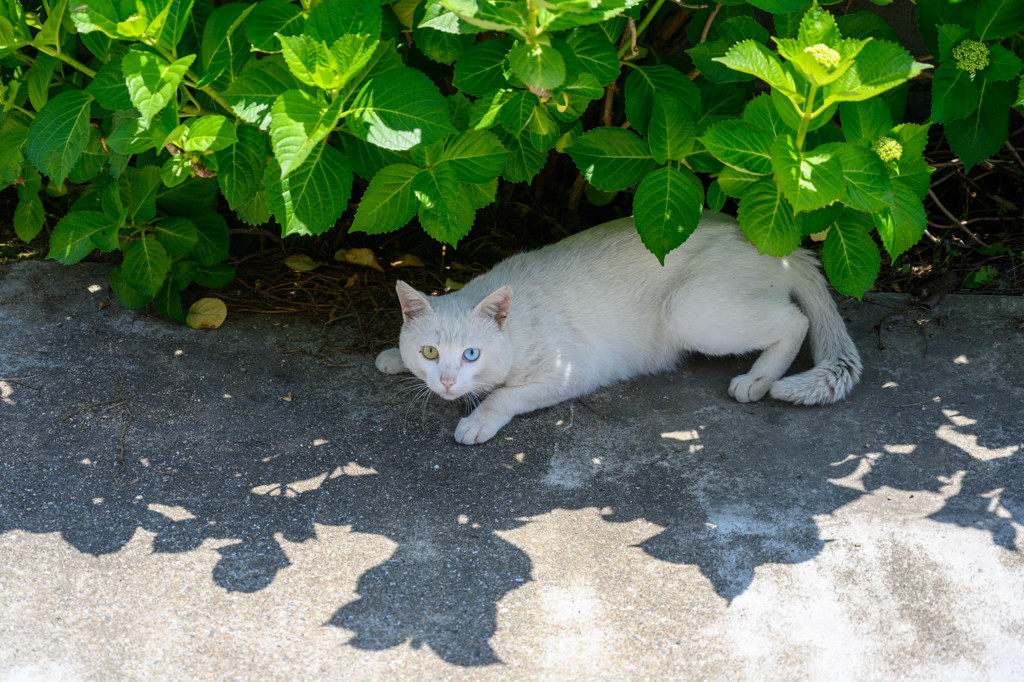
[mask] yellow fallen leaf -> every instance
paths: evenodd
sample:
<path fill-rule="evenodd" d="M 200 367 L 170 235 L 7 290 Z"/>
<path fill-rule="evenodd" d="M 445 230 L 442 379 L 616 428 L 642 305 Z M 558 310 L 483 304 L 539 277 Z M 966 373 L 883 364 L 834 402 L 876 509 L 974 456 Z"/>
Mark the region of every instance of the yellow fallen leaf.
<path fill-rule="evenodd" d="M 828 233 L 828 227 L 824 230 L 810 235 L 811 239 L 816 242 L 820 242 L 824 241 Z"/>
<path fill-rule="evenodd" d="M 186 324 L 195 329 L 217 329 L 222 325 L 226 317 L 227 311 L 225 303 L 221 300 L 216 298 L 202 298 L 193 303 L 190 307 L 186 319 Z"/>
<path fill-rule="evenodd" d="M 420 258 L 411 254 L 405 254 L 400 256 L 389 264 L 393 267 L 422 267 L 424 264 Z"/>
<path fill-rule="evenodd" d="M 286 266 L 294 270 L 302 272 L 310 271 L 322 265 L 322 263 L 313 259 L 309 256 L 304 254 L 289 256 L 283 260 Z"/>
<path fill-rule="evenodd" d="M 368 267 L 383 272 L 383 268 L 379 263 L 373 251 L 367 248 L 355 248 L 353 249 L 342 249 L 336 252 L 334 256 L 335 260 Z"/>

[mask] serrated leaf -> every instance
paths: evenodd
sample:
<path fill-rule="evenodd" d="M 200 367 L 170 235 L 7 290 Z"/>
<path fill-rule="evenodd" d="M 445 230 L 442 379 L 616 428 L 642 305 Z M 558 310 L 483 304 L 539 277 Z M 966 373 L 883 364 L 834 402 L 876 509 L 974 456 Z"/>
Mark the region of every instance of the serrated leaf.
<path fill-rule="evenodd" d="M 156 166 L 128 167 L 119 180 L 119 192 L 122 203 L 127 212 L 127 218 L 136 222 L 146 222 L 154 217 L 156 213 L 156 195 L 161 186 L 160 170 Z"/>
<path fill-rule="evenodd" d="M 982 78 L 978 79 L 980 105 L 965 118 L 945 122 L 944 131 L 952 149 L 961 159 L 964 165 L 964 172 L 968 172 L 977 163 L 995 153 L 1006 142 L 1009 132 L 1009 105 L 1014 99 L 1016 88 L 1009 82 L 989 83 Z"/>
<path fill-rule="evenodd" d="M 232 106 L 232 111 L 244 121 L 257 126 L 262 130 L 268 129 L 271 122 L 271 110 L 278 97 L 288 90 L 301 89 L 301 84 L 288 70 L 280 54 L 254 61 L 224 92 L 223 97 Z"/>
<path fill-rule="evenodd" d="M 267 153 L 265 139 L 254 127 L 242 124 L 235 131 L 237 142 L 224 149 L 216 152 L 217 165 L 218 169 L 217 180 L 230 208 L 237 210 L 240 205 L 251 199 L 262 186 L 262 177 L 266 165 Z"/>
<path fill-rule="evenodd" d="M 872 214 L 873 221 L 884 246 L 891 259 L 894 260 L 921 239 L 927 226 L 927 215 L 915 188 L 901 177 L 893 178 L 894 202 L 890 208 Z"/>
<path fill-rule="evenodd" d="M 69 14 L 79 34 L 87 34 L 94 31 L 100 31 L 106 35 L 115 38 L 119 37 L 117 31 L 117 24 L 120 20 L 115 3 L 111 0 L 89 0 L 85 2 L 74 2 Z"/>
<path fill-rule="evenodd" d="M 712 125 L 699 140 L 715 158 L 728 166 L 744 172 L 761 175 L 769 174 L 772 169 L 772 146 L 774 139 L 769 132 L 745 121 L 727 120 Z"/>
<path fill-rule="evenodd" d="M 428 206 L 421 203 L 418 215 L 421 225 L 426 233 L 440 242 L 456 246 L 461 239 L 467 235 L 472 227 L 475 216 L 475 209 L 464 188 L 458 186 L 454 194 L 449 200 L 446 196 L 447 203 Z"/>
<path fill-rule="evenodd" d="M 25 77 L 28 87 L 29 100 L 33 108 L 37 111 L 41 110 L 47 102 L 55 68 L 58 63 L 57 59 L 41 52 L 36 56 L 34 64 L 29 69 Z"/>
<path fill-rule="evenodd" d="M 195 301 L 190 307 L 185 320 L 186 325 L 194 329 L 216 330 L 226 321 L 227 309 L 223 301 L 217 298 L 207 297 Z"/>
<path fill-rule="evenodd" d="M 752 75 L 764 81 L 774 89 L 779 91 L 799 103 L 803 99 L 798 95 L 795 82 L 791 74 L 784 69 L 780 60 L 766 47 L 760 43 L 753 40 L 747 40 L 733 46 L 724 56 L 713 60 L 719 62 L 736 71 Z"/>
<path fill-rule="evenodd" d="M 1024 25 L 1024 4 L 1016 0 L 980 0 L 975 15 L 975 31 L 981 41 L 1008 37 L 1018 33 Z"/>
<path fill-rule="evenodd" d="M 96 74 L 86 87 L 85 90 L 95 98 L 101 106 L 112 111 L 132 108 L 132 102 L 125 81 L 121 64 L 121 58 L 119 57 L 100 67 Z"/>
<path fill-rule="evenodd" d="M 20 199 L 12 216 L 13 227 L 18 238 L 27 243 L 32 241 L 39 233 L 43 227 L 45 216 L 41 199 L 37 194 Z"/>
<path fill-rule="evenodd" d="M 830 281 L 840 293 L 860 299 L 874 281 L 880 268 L 880 255 L 878 249 L 870 235 L 870 218 L 865 214 L 847 211 L 835 221 L 829 230 L 822 248 L 822 263 Z"/>
<path fill-rule="evenodd" d="M 470 130 L 453 137 L 445 145 L 441 160 L 452 165 L 457 175 L 461 180 L 472 183 L 485 183 L 497 177 L 504 166 L 508 152 L 493 133 L 481 130 Z"/>
<path fill-rule="evenodd" d="M 700 218 L 704 202 L 704 197 L 700 182 L 689 170 L 680 171 L 668 165 L 650 172 L 639 184 L 633 202 L 635 226 L 644 244 L 663 264 L 668 253 L 682 244 L 696 228 Z"/>
<path fill-rule="evenodd" d="M 191 119 L 187 123 L 187 128 L 182 140 L 182 148 L 187 151 L 201 152 L 218 151 L 237 143 L 237 138 L 234 127 L 226 117 L 218 115 L 206 115 Z"/>
<path fill-rule="evenodd" d="M 603 191 L 616 191 L 625 189 L 641 181 L 656 165 L 648 146 L 643 140 L 627 130 L 615 127 L 600 127 L 584 133 L 567 152 L 588 182 Z"/>
<path fill-rule="evenodd" d="M 738 220 L 743 232 L 761 253 L 781 257 L 788 255 L 799 247 L 802 237 L 800 228 L 794 217 L 792 209 L 773 179 L 763 178 L 745 190 L 739 205 Z"/>
<path fill-rule="evenodd" d="M 979 103 L 979 95 L 972 78 L 971 74 L 950 64 L 942 64 L 935 71 L 932 83 L 932 99 L 930 120 L 940 123 L 963 118 L 967 116 L 976 109 Z"/>
<path fill-rule="evenodd" d="M 525 130 L 539 105 L 537 97 L 531 92 L 524 90 L 517 90 L 510 95 L 504 103 L 500 111 L 500 120 L 502 125 L 509 133 L 518 136 Z"/>
<path fill-rule="evenodd" d="M 120 305 L 129 309 L 135 309 L 142 308 L 150 302 L 153 297 L 137 291 L 125 283 L 123 276 L 123 270 L 122 266 L 118 266 L 111 271 L 109 277 L 109 284 L 115 295 Z"/>
<path fill-rule="evenodd" d="M 642 133 L 646 134 L 655 99 L 663 97 L 672 97 L 691 110 L 696 117 L 701 107 L 701 96 L 699 88 L 682 72 L 670 66 L 663 64 L 654 66 L 643 66 L 632 69 L 625 82 L 625 109 L 627 118 L 632 126 Z"/>
<path fill-rule="evenodd" d="M 352 131 L 362 139 L 387 149 L 406 150 L 416 145 L 429 143 L 455 131 L 451 125 L 448 110 L 444 100 L 433 83 L 424 73 L 405 67 L 388 70 L 384 75 L 371 78 L 364 85 L 351 103 L 346 121 Z"/>
<path fill-rule="evenodd" d="M 62 184 L 86 147 L 90 138 L 90 119 L 92 95 L 80 90 L 69 90 L 61 93 L 50 99 L 42 110 L 37 113 L 30 126 L 26 141 L 26 156 L 35 168 L 49 177 L 58 185 Z"/>
<path fill-rule="evenodd" d="M 794 137 L 788 134 L 779 137 L 772 146 L 772 168 L 780 188 L 796 213 L 817 209 L 839 200 L 845 193 L 843 167 L 833 145 L 824 145 L 809 151 L 798 150 Z"/>
<path fill-rule="evenodd" d="M 505 38 L 492 38 L 469 47 L 455 62 L 452 85 L 470 95 L 479 97 L 508 86 L 508 80 L 504 73 L 504 58 L 513 45 L 513 40 Z"/>
<path fill-rule="evenodd" d="M 592 74 L 602 86 L 612 83 L 618 78 L 620 70 L 619 61 L 615 48 L 601 32 L 590 29 L 572 31 L 565 39 L 575 56 L 581 63 L 586 73 Z"/>
<path fill-rule="evenodd" d="M 185 317 L 182 306 L 180 295 L 172 280 L 169 277 L 163 284 L 161 288 L 152 301 L 154 309 L 158 314 L 180 322 L 185 322 Z"/>
<path fill-rule="evenodd" d="M 791 132 L 776 109 L 770 95 L 762 94 L 749 101 L 744 108 L 742 117 L 744 121 L 766 131 L 774 137 Z"/>
<path fill-rule="evenodd" d="M 840 107 L 840 118 L 845 139 L 849 142 L 864 145 L 869 145 L 892 129 L 892 116 L 890 111 L 881 99 L 876 98 L 858 102 L 845 102 Z"/>
<path fill-rule="evenodd" d="M 841 200 L 843 204 L 855 209 L 868 212 L 880 211 L 891 206 L 893 201 L 892 184 L 885 166 L 876 153 L 866 148 L 850 144 L 841 144 L 836 147 L 842 166 L 842 171 L 846 186 L 846 193 Z"/>
<path fill-rule="evenodd" d="M 290 36 L 302 33 L 306 18 L 300 6 L 281 0 L 261 0 L 245 22 L 248 37 L 251 44 L 257 50 L 265 52 L 275 52 L 280 50 L 280 44 L 275 34 Z"/>
<path fill-rule="evenodd" d="M 203 75 L 197 84 L 199 88 L 214 82 L 227 70 L 235 54 L 244 49 L 248 52 L 248 43 L 242 45 L 243 22 L 259 4 L 232 3 L 215 8 L 207 20 L 203 32 L 200 59 Z"/>
<path fill-rule="evenodd" d="M 518 136 L 503 132 L 500 138 L 505 146 L 509 151 L 502 174 L 503 177 L 511 182 L 531 182 L 544 165 L 547 159 L 547 153 L 538 151 L 533 143 L 528 139 L 528 135 Z"/>
<path fill-rule="evenodd" d="M 284 178 L 301 165 L 318 144 L 331 132 L 340 118 L 342 101 L 339 96 L 329 106 L 300 90 L 289 90 L 279 97 L 272 110 L 271 135 L 271 143 Z"/>
<path fill-rule="evenodd" d="M 125 283 L 137 291 L 145 295 L 155 296 L 162 286 L 168 274 L 170 263 L 169 256 L 161 244 L 154 237 L 145 237 L 133 243 L 125 250 L 122 267 Z"/>
<path fill-rule="evenodd" d="M 191 254 L 200 264 L 210 266 L 218 264 L 229 256 L 230 234 L 226 221 L 216 212 L 202 212 L 194 214 L 190 218 L 195 225 L 197 238 Z"/>
<path fill-rule="evenodd" d="M 693 149 L 695 140 L 696 124 L 692 111 L 676 99 L 669 97 L 657 97 L 654 102 L 647 135 L 653 157 L 660 165 L 670 160 L 678 161 L 686 157 Z"/>
<path fill-rule="evenodd" d="M 884 41 L 873 40 L 865 44 L 855 59 L 853 65 L 840 77 L 826 86 L 823 91 L 826 102 L 858 101 L 871 98 L 897 86 L 916 76 L 930 66 L 915 61 L 906 50 L 897 44 Z"/>
<path fill-rule="evenodd" d="M 229 265 L 221 263 L 210 265 L 196 265 L 191 271 L 191 277 L 198 285 L 208 288 L 214 289 L 224 287 L 234 279 L 236 272 L 235 268 Z"/>
<path fill-rule="evenodd" d="M 178 257 L 185 256 L 191 251 L 198 241 L 198 231 L 193 221 L 183 217 L 171 216 L 161 220 L 154 225 L 154 234 L 156 238 L 170 255 Z"/>
<path fill-rule="evenodd" d="M 154 39 L 157 46 L 165 53 L 174 53 L 176 47 L 184 34 L 191 16 L 193 0 L 164 0 L 162 9 L 145 30 Z"/>
<path fill-rule="evenodd" d="M 529 86 L 545 90 L 551 90 L 561 85 L 565 80 L 566 73 L 564 60 L 557 50 L 551 46 L 538 43 L 531 45 L 523 43 L 518 43 L 509 51 L 507 58 L 513 74 Z"/>
<path fill-rule="evenodd" d="M 382 18 L 381 3 L 376 0 L 322 0 L 310 10 L 305 29 L 306 33 L 329 44 L 346 35 L 356 35 L 365 36 L 375 42 L 380 38 L 382 27 Z"/>
<path fill-rule="evenodd" d="M 406 225 L 415 215 L 418 209 L 418 202 L 413 195 L 412 184 L 421 169 L 408 164 L 393 164 L 380 170 L 370 182 L 360 201 L 350 231 L 364 232 L 370 234 L 380 234 L 393 231 Z"/>
<path fill-rule="evenodd" d="M 264 175 L 264 183 L 268 205 L 275 217 L 282 226 L 282 235 L 297 234 L 320 234 L 334 225 L 346 208 L 353 182 L 352 169 L 347 159 L 334 147 L 322 142 L 311 152 L 302 165 L 291 172 L 286 178 L 282 178 L 280 167 L 275 159 L 270 160 Z"/>
<path fill-rule="evenodd" d="M 981 73 L 987 81 L 994 82 L 1014 79 L 1021 72 L 1024 62 L 1011 51 L 1000 45 L 990 45 L 989 64 Z"/>
<path fill-rule="evenodd" d="M 185 73 L 194 60 L 196 55 L 188 55 L 171 63 L 156 54 L 137 49 L 130 49 L 122 59 L 122 69 L 132 103 L 139 112 L 144 125 L 148 127 L 153 119 L 174 97 Z"/>

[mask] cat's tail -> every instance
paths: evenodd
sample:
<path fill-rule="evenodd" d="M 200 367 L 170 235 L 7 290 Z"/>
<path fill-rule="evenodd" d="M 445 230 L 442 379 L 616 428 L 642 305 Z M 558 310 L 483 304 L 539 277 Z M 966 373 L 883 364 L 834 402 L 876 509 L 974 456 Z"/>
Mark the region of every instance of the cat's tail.
<path fill-rule="evenodd" d="M 846 397 L 860 378 L 862 367 L 861 358 L 850 336 L 827 287 L 827 283 L 815 259 L 805 252 L 797 252 L 786 258 L 787 266 L 793 270 L 793 294 L 809 321 L 810 342 L 815 365 L 812 369 L 775 381 L 770 388 L 770 397 L 802 405 L 834 403 Z"/>

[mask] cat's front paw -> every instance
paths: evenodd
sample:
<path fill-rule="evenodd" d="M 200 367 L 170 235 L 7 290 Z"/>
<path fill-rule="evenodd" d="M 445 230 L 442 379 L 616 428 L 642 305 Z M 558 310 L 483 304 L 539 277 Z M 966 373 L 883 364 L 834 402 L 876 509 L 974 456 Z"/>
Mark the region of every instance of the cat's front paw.
<path fill-rule="evenodd" d="M 771 386 L 772 382 L 771 377 L 761 376 L 756 376 L 749 374 L 745 374 L 733 378 L 730 384 L 729 391 L 729 395 L 739 402 L 743 403 L 759 401 L 767 393 Z"/>
<path fill-rule="evenodd" d="M 383 373 L 390 374 L 395 374 L 404 372 L 408 370 L 402 359 L 401 354 L 398 348 L 393 348 L 382 351 L 378 356 L 375 361 L 376 368 Z"/>
<path fill-rule="evenodd" d="M 455 439 L 460 443 L 470 445 L 482 443 L 492 438 L 509 419 L 495 413 L 478 409 L 460 421 L 455 431 Z"/>

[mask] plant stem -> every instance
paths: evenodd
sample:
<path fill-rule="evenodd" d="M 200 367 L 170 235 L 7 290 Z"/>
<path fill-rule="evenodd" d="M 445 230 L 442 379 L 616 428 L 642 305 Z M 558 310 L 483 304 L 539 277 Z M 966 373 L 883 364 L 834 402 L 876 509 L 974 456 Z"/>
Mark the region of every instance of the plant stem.
<path fill-rule="evenodd" d="M 636 40 L 641 36 L 665 2 L 665 0 L 657 0 L 637 27 L 636 30 Z M 628 46 L 623 46 L 619 51 L 618 58 L 619 56 L 620 61 L 628 49 Z"/>
<path fill-rule="evenodd" d="M 807 99 L 806 107 L 802 115 L 800 125 L 797 133 L 796 144 L 798 151 L 802 151 L 804 140 L 808 130 L 810 122 L 814 116 L 813 107 L 814 100 L 818 87 L 817 85 L 811 84 Z"/>
<path fill-rule="evenodd" d="M 44 46 L 37 46 L 37 49 L 52 57 L 56 58 L 66 63 L 90 78 L 95 78 L 96 72 L 73 58 L 60 52 Z"/>

